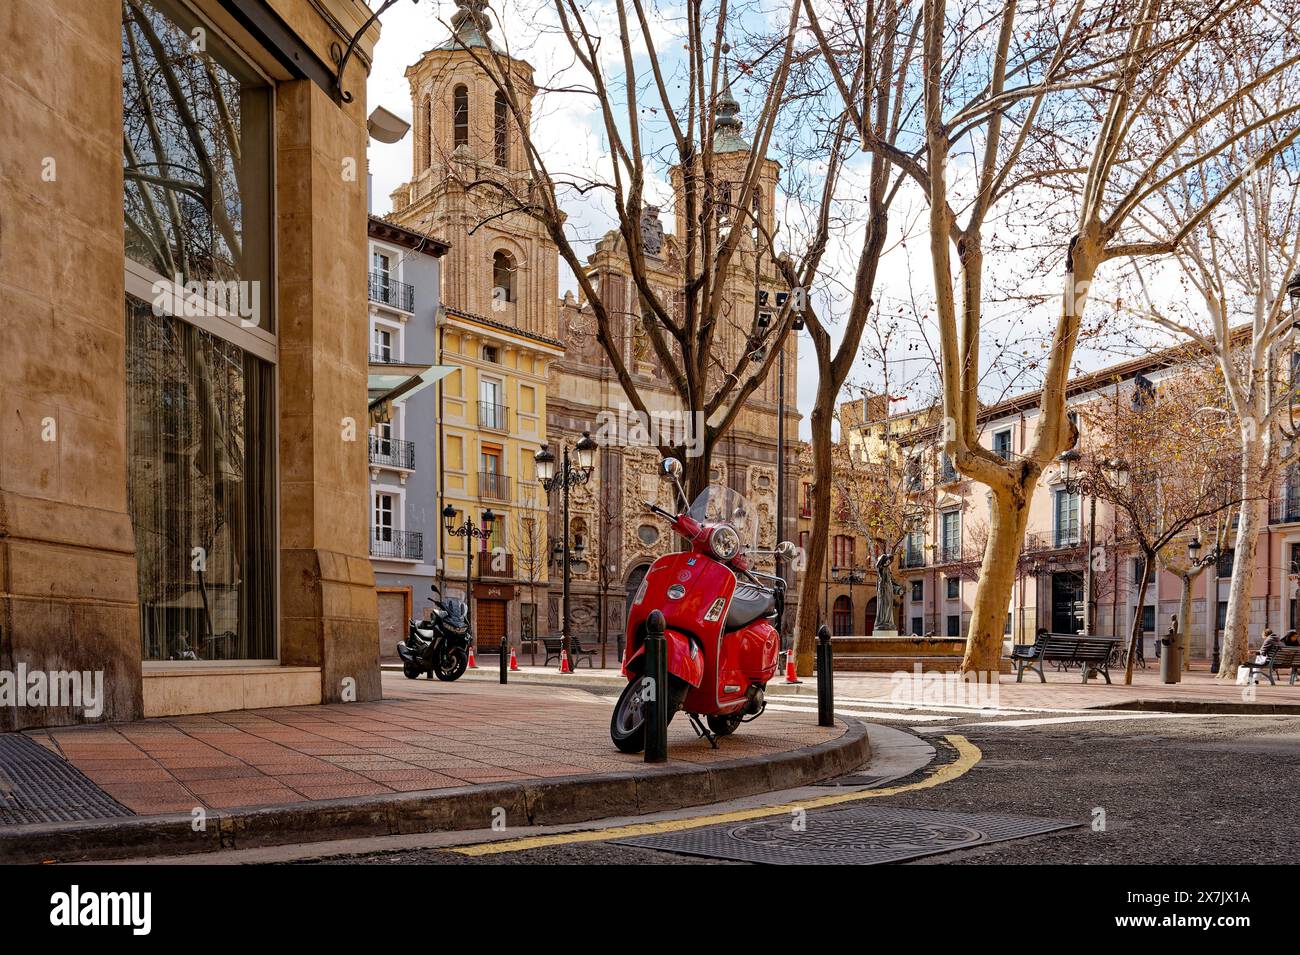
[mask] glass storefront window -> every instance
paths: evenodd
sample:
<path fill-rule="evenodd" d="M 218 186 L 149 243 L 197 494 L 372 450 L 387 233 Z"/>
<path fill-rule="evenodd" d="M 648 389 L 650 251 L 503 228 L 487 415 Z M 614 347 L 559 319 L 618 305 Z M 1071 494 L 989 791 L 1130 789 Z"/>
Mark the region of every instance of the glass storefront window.
<path fill-rule="evenodd" d="M 275 659 L 276 562 L 275 558 L 273 366 L 236 346 L 177 318 L 155 315 L 142 301 L 127 299 L 127 418 L 129 465 L 129 506 L 136 538 L 143 660 Z"/>
<path fill-rule="evenodd" d="M 124 227 L 127 258 L 172 283 L 188 285 L 248 326 L 271 332 L 271 86 L 179 0 L 124 0 L 122 32 Z"/>
<path fill-rule="evenodd" d="M 124 0 L 122 7 L 124 217 L 127 293 L 125 308 L 129 509 L 136 542 L 143 661 L 276 660 L 278 568 L 276 531 L 275 342 L 272 308 L 272 85 L 181 0 Z"/>

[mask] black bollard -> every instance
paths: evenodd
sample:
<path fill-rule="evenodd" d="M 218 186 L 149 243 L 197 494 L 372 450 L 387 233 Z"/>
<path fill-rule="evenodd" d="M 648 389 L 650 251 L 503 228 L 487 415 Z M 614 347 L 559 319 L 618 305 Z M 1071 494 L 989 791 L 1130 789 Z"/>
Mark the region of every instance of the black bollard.
<path fill-rule="evenodd" d="M 503 637 L 500 648 L 499 661 L 499 680 L 500 684 L 507 684 L 508 678 L 509 638 Z"/>
<path fill-rule="evenodd" d="M 818 629 L 817 667 L 818 725 L 824 727 L 834 726 L 833 653 L 830 630 L 824 625 Z"/>
<path fill-rule="evenodd" d="M 648 763 L 667 762 L 668 697 L 665 622 L 662 612 L 655 610 L 649 615 L 646 626 L 644 675 L 649 678 L 650 699 L 643 703 L 645 734 L 644 761 Z M 646 691 L 647 687 L 643 682 L 642 691 Z"/>

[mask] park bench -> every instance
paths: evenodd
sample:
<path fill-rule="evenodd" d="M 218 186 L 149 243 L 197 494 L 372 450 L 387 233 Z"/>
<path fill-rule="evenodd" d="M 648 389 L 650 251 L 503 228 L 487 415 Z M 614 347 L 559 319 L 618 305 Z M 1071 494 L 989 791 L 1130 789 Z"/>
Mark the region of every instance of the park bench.
<path fill-rule="evenodd" d="M 1111 683 L 1108 670 L 1112 652 L 1118 643 L 1115 639 L 1063 634 L 1042 634 L 1037 637 L 1034 644 L 1014 646 L 1010 657 L 1017 668 L 1017 683 L 1022 682 L 1024 670 L 1038 673 L 1041 682 L 1046 682 L 1043 666 L 1044 662 L 1082 665 L 1082 682 L 1086 683 L 1093 674 L 1100 674 L 1105 678 L 1107 685 Z"/>
<path fill-rule="evenodd" d="M 1290 669 L 1289 685 L 1295 685 L 1297 677 L 1297 671 L 1300 667 L 1300 647 L 1279 646 L 1275 644 L 1265 655 L 1265 661 L 1257 663 L 1253 660 L 1245 665 L 1252 671 L 1258 670 L 1262 671 L 1272 685 L 1276 685 L 1276 676 L 1279 670 Z"/>
<path fill-rule="evenodd" d="M 583 648 L 576 636 L 570 636 L 570 645 L 571 665 L 576 669 L 582 659 L 586 659 L 589 668 L 594 668 L 593 660 L 596 650 Z M 546 654 L 543 666 L 549 665 L 552 660 L 559 661 L 564 642 L 564 637 L 560 636 L 542 638 Z"/>

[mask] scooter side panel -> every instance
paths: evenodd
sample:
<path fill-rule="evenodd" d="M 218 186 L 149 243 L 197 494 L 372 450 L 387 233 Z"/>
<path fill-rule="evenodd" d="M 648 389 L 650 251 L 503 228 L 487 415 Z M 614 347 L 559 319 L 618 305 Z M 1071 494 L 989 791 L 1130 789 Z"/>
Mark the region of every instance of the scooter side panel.
<path fill-rule="evenodd" d="M 665 630 L 665 640 L 667 651 L 667 669 L 670 674 L 683 680 L 692 687 L 699 686 L 704 675 L 704 656 L 699 649 L 687 635 L 671 630 Z M 624 670 L 639 669 L 634 664 L 645 655 L 644 641 L 624 665 Z"/>

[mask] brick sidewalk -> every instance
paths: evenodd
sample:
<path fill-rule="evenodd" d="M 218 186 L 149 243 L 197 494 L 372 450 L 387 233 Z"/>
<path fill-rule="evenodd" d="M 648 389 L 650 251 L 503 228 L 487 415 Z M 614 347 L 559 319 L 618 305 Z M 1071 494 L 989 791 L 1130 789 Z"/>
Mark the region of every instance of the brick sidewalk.
<path fill-rule="evenodd" d="M 612 704 L 581 690 L 474 682 L 410 681 L 386 671 L 383 702 L 256 710 L 144 720 L 139 722 L 31 731 L 27 734 L 65 757 L 100 787 L 137 814 L 187 812 L 198 806 L 223 809 L 397 793 L 630 770 L 665 771 L 614 749 L 607 732 Z M 670 763 L 706 764 L 788 751 L 835 739 L 845 727 L 818 728 L 815 714 L 770 712 L 711 749 L 679 715 L 670 728 Z"/>

